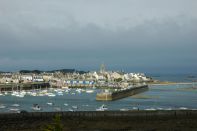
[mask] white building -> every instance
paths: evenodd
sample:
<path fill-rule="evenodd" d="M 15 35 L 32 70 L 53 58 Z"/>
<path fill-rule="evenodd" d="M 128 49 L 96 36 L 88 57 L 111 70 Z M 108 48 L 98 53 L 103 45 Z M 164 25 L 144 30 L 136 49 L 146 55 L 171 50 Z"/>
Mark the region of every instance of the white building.
<path fill-rule="evenodd" d="M 33 82 L 44 82 L 44 80 L 42 76 L 33 76 Z"/>

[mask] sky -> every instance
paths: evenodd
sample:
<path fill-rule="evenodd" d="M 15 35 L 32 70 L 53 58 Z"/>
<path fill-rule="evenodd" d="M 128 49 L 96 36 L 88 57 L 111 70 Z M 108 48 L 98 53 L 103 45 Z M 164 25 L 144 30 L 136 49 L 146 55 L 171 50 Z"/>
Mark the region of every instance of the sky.
<path fill-rule="evenodd" d="M 0 0 L 0 71 L 15 71 L 23 69 L 33 69 L 46 70 L 68 68 L 88 71 L 89 70 L 98 70 L 101 64 L 104 63 L 107 70 L 123 70 L 127 72 L 162 73 L 197 73 L 197 0 L 27 0 Z"/>

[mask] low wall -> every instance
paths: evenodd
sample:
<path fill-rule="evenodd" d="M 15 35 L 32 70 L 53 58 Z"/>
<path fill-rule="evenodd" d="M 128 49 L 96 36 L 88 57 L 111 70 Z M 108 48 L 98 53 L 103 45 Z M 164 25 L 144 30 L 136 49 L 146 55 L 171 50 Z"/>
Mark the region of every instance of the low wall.
<path fill-rule="evenodd" d="M 95 112 L 96 111 L 88 112 L 50 112 L 30 113 L 8 114 L 0 114 L 0 124 L 1 122 L 0 131 L 9 130 L 18 130 L 22 131 L 31 130 L 38 130 L 36 131 L 42 130 L 49 124 L 53 123 L 53 118 L 58 114 L 61 118 L 61 123 L 64 130 L 71 130 L 76 131 L 74 130 L 85 131 L 91 130 L 100 131 L 106 131 L 119 130 L 123 131 L 132 130 L 138 130 L 142 131 L 149 130 L 197 130 L 197 111 L 186 110 L 182 111 L 180 110 L 178 111 L 129 111 L 123 112 L 117 111 Z"/>
<path fill-rule="evenodd" d="M 26 83 L 12 84 L 0 84 L 0 87 L 1 91 L 7 91 L 18 90 L 16 89 L 21 90 L 25 90 L 34 89 L 38 89 L 43 88 L 50 87 L 50 84 L 48 83 L 43 83 L 45 82 L 41 83 Z"/>

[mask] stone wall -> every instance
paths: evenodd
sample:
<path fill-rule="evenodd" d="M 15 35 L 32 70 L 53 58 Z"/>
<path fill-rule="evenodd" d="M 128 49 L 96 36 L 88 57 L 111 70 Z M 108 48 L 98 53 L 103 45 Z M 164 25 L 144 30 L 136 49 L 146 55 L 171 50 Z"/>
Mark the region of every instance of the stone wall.
<path fill-rule="evenodd" d="M 91 130 L 104 131 L 120 130 L 124 131 L 129 130 L 138 130 L 142 131 L 149 130 L 197 130 L 197 111 L 186 110 L 178 111 L 125 111 L 127 112 L 114 111 L 98 112 L 92 111 L 90 112 L 86 111 L 82 112 L 49 112 L 27 113 L 27 112 L 16 114 L 0 114 L 0 124 L 1 122 L 0 131 L 9 130 L 18 130 L 23 131 L 30 130 L 34 131 L 35 130 L 42 130 L 49 124 L 53 123 L 53 119 L 57 114 L 61 116 L 61 122 L 64 130 L 75 130 L 84 131 Z"/>

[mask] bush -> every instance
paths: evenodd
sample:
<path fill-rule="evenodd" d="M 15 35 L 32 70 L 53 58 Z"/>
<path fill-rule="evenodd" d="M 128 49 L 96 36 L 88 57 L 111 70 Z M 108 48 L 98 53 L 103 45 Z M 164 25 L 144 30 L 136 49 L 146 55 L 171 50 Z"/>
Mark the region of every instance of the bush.
<path fill-rule="evenodd" d="M 53 123 L 48 125 L 46 125 L 46 128 L 42 131 L 63 131 L 63 127 L 61 123 L 60 115 L 56 115 L 54 119 L 53 118 Z"/>

